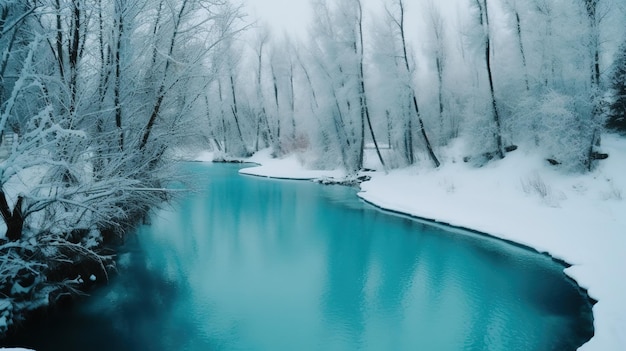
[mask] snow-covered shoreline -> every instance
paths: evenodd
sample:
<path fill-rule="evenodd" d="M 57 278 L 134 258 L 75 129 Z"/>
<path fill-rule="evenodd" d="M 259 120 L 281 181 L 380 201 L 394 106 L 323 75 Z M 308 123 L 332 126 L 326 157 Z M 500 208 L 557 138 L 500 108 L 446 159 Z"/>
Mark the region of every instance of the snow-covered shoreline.
<path fill-rule="evenodd" d="M 567 174 L 547 165 L 544 159 L 519 151 L 510 154 L 503 160 L 497 161 L 478 169 L 453 158 L 440 169 L 411 168 L 395 170 L 387 174 L 376 172 L 370 181 L 361 184 L 360 198 L 382 209 L 473 230 L 530 247 L 571 264 L 564 272 L 589 292 L 589 296 L 598 301 L 593 307 L 595 336 L 578 350 L 626 350 L 626 283 L 621 279 L 626 261 L 626 140 L 608 135 L 603 141 L 603 147 L 610 155 L 592 174 Z M 306 170 L 293 155 L 283 160 L 272 159 L 267 151 L 253 156 L 249 161 L 262 165 L 239 170 L 243 174 L 278 178 L 307 179 L 344 176 L 341 171 Z"/>

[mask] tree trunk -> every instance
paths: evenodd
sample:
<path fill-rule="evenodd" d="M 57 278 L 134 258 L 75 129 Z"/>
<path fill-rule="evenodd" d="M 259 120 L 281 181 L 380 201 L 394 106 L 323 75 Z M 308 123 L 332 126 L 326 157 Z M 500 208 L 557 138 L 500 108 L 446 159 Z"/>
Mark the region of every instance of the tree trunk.
<path fill-rule="evenodd" d="M 187 0 L 183 1 L 177 17 L 175 19 L 171 38 L 166 62 L 163 70 L 163 74 L 154 105 L 149 119 L 144 130 L 140 145 L 139 150 L 143 151 L 148 141 L 157 118 L 160 112 L 161 107 L 166 94 L 166 81 L 171 61 L 176 43 L 176 40 L 178 32 L 187 3 Z"/>
<path fill-rule="evenodd" d="M 160 90 L 158 94 L 157 99 L 153 108 L 148 122 L 145 129 L 139 146 L 139 151 L 143 151 L 146 146 L 149 139 L 150 135 L 160 111 L 162 103 L 165 97 L 164 89 L 162 85 Z"/>
<path fill-rule="evenodd" d="M 439 167 L 440 163 L 435 154 L 424 127 L 424 124 L 419 111 L 415 90 L 411 84 L 409 88 L 412 100 L 413 107 L 420 126 L 420 130 L 427 148 L 429 156 L 435 167 Z M 400 20 L 394 19 L 398 26 L 400 32 L 403 50 L 403 56 L 402 58 L 404 62 L 407 76 L 411 74 L 408 58 L 404 27 L 404 10 L 403 1 L 399 0 L 398 2 L 400 9 Z M 412 132 L 408 137 L 409 143 L 407 146 L 409 153 L 409 162 L 413 163 L 414 161 L 412 136 Z M 408 123 L 409 129 L 408 133 L 410 133 L 412 128 L 412 123 L 409 116 L 409 121 Z"/>
<path fill-rule="evenodd" d="M 444 24 L 440 12 L 432 5 L 434 5 L 431 1 L 429 8 L 431 22 L 435 43 L 434 57 L 435 59 L 435 66 L 437 74 L 438 84 L 439 130 L 440 144 L 442 145 L 447 142 L 450 133 L 445 133 L 444 108 L 443 95 L 444 81 L 443 83 L 445 60 L 444 26 Z"/>
<path fill-rule="evenodd" d="M 73 4 L 72 33 L 70 43 L 68 43 L 68 56 L 70 79 L 69 83 L 70 97 L 69 112 L 72 117 L 76 110 L 77 97 L 78 71 L 78 63 L 80 56 L 80 31 L 82 26 L 81 19 L 81 4 L 75 0 Z"/>
<path fill-rule="evenodd" d="M 585 0 L 586 9 L 589 18 L 591 55 L 592 60 L 591 65 L 591 103 L 593 107 L 591 118 L 592 129 L 590 144 L 588 150 L 588 155 L 586 163 L 588 172 L 593 169 L 594 161 L 594 148 L 600 146 L 601 140 L 601 133 L 599 123 L 596 122 L 602 112 L 599 105 L 600 85 L 600 76 L 599 41 L 599 20 L 597 14 L 597 10 L 598 0 Z"/>
<path fill-rule="evenodd" d="M 276 113 L 277 111 L 276 120 L 276 136 L 274 148 L 276 153 L 280 155 L 282 153 L 281 136 L 281 125 L 280 110 L 278 94 L 278 87 L 277 78 L 275 73 L 273 63 L 271 69 L 273 84 L 273 89 L 276 107 Z"/>
<path fill-rule="evenodd" d="M 208 97 L 205 93 L 204 98 L 204 99 L 206 110 L 207 124 L 210 135 L 208 138 L 209 140 L 212 139 L 215 144 L 216 148 L 221 152 L 222 148 L 220 143 L 215 136 L 214 130 L 212 126 L 211 116 L 210 111 L 210 106 L 208 98 Z"/>
<path fill-rule="evenodd" d="M 118 142 L 120 151 L 124 149 L 124 134 L 122 126 L 122 110 L 120 98 L 121 82 L 121 51 L 122 49 L 121 44 L 123 36 L 123 32 L 124 28 L 123 23 L 123 8 L 118 8 L 118 28 L 115 58 L 115 72 L 114 95 L 115 121 L 119 136 Z"/>
<path fill-rule="evenodd" d="M 248 156 L 248 150 L 246 144 L 244 140 L 239 121 L 237 102 L 236 98 L 234 80 L 232 73 L 230 76 L 231 90 L 233 100 L 232 111 L 239 138 L 241 143 L 241 146 L 244 152 L 245 156 Z"/>
<path fill-rule="evenodd" d="M 257 133 L 256 137 L 255 150 L 259 151 L 259 142 L 261 138 L 263 139 L 265 146 L 273 144 L 273 138 L 271 130 L 269 126 L 263 93 L 262 90 L 262 77 L 263 55 L 263 49 L 265 42 L 265 38 L 262 38 L 257 55 L 257 82 L 256 90 L 258 102 L 261 108 L 257 120 Z M 265 130 L 263 132 L 263 125 L 265 126 Z"/>
<path fill-rule="evenodd" d="M 331 87 L 331 91 L 333 95 L 333 98 L 335 103 L 336 113 L 333 113 L 333 125 L 339 141 L 339 148 L 341 152 L 342 157 L 342 161 L 348 172 L 354 172 L 358 171 L 353 163 L 350 159 L 347 154 L 347 150 L 350 150 L 351 146 L 350 140 L 347 134 L 345 129 L 345 125 L 341 109 L 337 95 L 334 87 Z M 345 146 L 342 144 L 345 143 Z"/>
<path fill-rule="evenodd" d="M 439 111 L 440 133 L 440 138 L 444 133 L 444 117 L 443 112 L 444 114 L 443 93 L 443 67 L 442 60 L 438 52 L 436 59 L 436 65 L 438 80 L 438 95 Z"/>
<path fill-rule="evenodd" d="M 494 133 L 494 137 L 496 144 L 496 154 L 500 159 L 504 158 L 503 145 L 502 147 L 501 124 L 495 96 L 491 60 L 490 47 L 491 41 L 487 3 L 487 1 L 485 0 L 481 4 L 481 0 L 476 0 L 479 8 L 480 22 L 484 30 L 485 52 L 484 50 L 485 57 L 485 61 L 488 78 L 491 100 L 493 119 L 496 126 L 496 129 Z"/>
<path fill-rule="evenodd" d="M 6 234 L 6 238 L 11 241 L 16 241 L 21 239 L 22 235 L 24 220 L 24 216 L 22 210 L 23 197 L 19 196 L 12 212 L 11 212 L 7 202 L 5 192 L 0 190 L 0 212 L 3 218 L 7 228 Z"/>
<path fill-rule="evenodd" d="M 416 97 L 414 93 L 413 95 L 413 104 L 417 115 L 421 133 L 426 145 L 429 156 L 433 163 L 434 163 L 435 167 L 439 167 L 440 163 L 438 159 L 434 153 L 434 151 L 426 133 L 423 121 L 419 114 L 419 112 Z"/>
<path fill-rule="evenodd" d="M 56 13 L 55 17 L 56 21 L 56 49 L 57 53 L 56 54 L 59 68 L 59 72 L 62 80 L 64 80 L 65 76 L 65 71 L 63 49 L 63 33 L 61 13 L 60 2 L 59 0 L 55 0 L 55 7 Z"/>
<path fill-rule="evenodd" d="M 295 145 L 296 137 L 296 133 L 295 110 L 295 106 L 294 75 L 293 62 L 290 62 L 290 78 L 289 76 L 290 82 L 290 109 L 291 117 L 292 131 L 291 135 L 292 141 Z"/>
<path fill-rule="evenodd" d="M 522 60 L 524 71 L 525 86 L 527 91 L 530 89 L 526 57 L 522 38 L 522 34 L 521 23 L 518 11 L 514 8 L 514 13 L 516 21 L 517 36 L 520 52 Z"/>
<path fill-rule="evenodd" d="M 406 127 L 404 135 L 404 144 L 405 154 L 408 164 L 412 165 L 415 161 L 413 142 L 413 126 L 412 117 L 409 111 L 409 113 L 406 120 Z M 412 107 L 412 100 L 409 109 Z"/>
<path fill-rule="evenodd" d="M 224 154 L 228 154 L 229 150 L 228 143 L 227 133 L 226 116 L 225 118 L 226 113 L 224 109 L 224 100 L 222 88 L 221 79 L 217 79 L 218 85 L 218 91 L 220 102 L 220 109 L 222 129 L 223 142 Z"/>
<path fill-rule="evenodd" d="M 362 129 L 363 127 L 363 116 L 367 122 L 370 132 L 378 157 L 386 173 L 388 171 L 379 148 L 372 125 L 369 110 L 365 88 L 364 75 L 364 66 L 363 62 L 364 58 L 363 32 L 362 25 L 362 9 L 360 0 L 357 3 L 359 11 L 359 16 L 358 20 L 360 44 L 359 61 L 359 82 L 361 109 Z M 360 165 L 362 168 L 363 162 L 362 157 L 361 155 Z M 364 135 L 362 135 L 362 147 L 364 140 Z"/>

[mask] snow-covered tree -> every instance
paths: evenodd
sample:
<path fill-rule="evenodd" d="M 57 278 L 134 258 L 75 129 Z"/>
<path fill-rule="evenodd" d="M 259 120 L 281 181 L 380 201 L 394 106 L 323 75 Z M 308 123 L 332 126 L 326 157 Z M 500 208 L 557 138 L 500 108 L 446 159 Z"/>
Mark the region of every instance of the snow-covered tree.
<path fill-rule="evenodd" d="M 101 253 L 103 240 L 123 233 L 145 215 L 149 209 L 171 198 L 172 191 L 167 189 L 167 182 L 176 178 L 167 150 L 189 142 L 196 134 L 198 117 L 206 114 L 206 89 L 218 79 L 216 64 L 223 44 L 239 30 L 240 9 L 227 1 L 181 0 L 118 0 L 111 2 L 96 0 L 44 0 L 40 1 L 2 1 L 0 6 L 0 134 L 5 140 L 0 160 L 0 289 L 3 295 L 0 305 L 0 316 L 8 325 L 23 313 L 84 285 L 85 274 L 106 279 L 113 258 Z"/>
<path fill-rule="evenodd" d="M 621 133 L 626 133 L 626 41 L 621 44 L 613 65 L 610 81 L 609 83 L 611 88 L 609 95 L 610 95 L 610 108 L 609 117 L 607 121 L 607 127 L 611 129 L 619 131 Z"/>
<path fill-rule="evenodd" d="M 337 3 L 333 7 L 325 1 L 317 1 L 313 4 L 314 8 L 314 26 L 312 30 L 312 37 L 311 50 L 313 54 L 315 72 L 314 77 L 319 79 L 320 88 L 318 95 L 323 98 L 320 102 L 321 108 L 325 111 L 322 115 L 328 116 L 323 120 L 324 128 L 329 128 L 333 136 L 335 153 L 340 155 L 341 164 L 350 172 L 354 173 L 362 167 L 362 148 L 365 128 L 360 117 L 361 113 L 358 90 L 358 56 L 357 9 L 354 2 L 350 0 L 344 0 Z"/>
<path fill-rule="evenodd" d="M 416 89 L 413 80 L 413 68 L 410 62 L 408 53 L 409 49 L 406 36 L 405 23 L 405 5 L 403 0 L 397 0 L 393 2 L 393 8 L 387 10 L 387 15 L 392 26 L 392 39 L 396 44 L 397 56 L 399 58 L 395 65 L 395 68 L 401 70 L 397 75 L 403 79 L 402 83 L 406 92 L 401 95 L 408 99 L 401 104 L 408 105 L 412 111 L 407 117 L 404 141 L 408 163 L 411 164 L 415 162 L 413 133 L 415 127 L 421 136 L 430 159 L 435 167 L 440 167 L 440 162 L 438 158 L 435 154 L 434 149 L 427 132 L 420 110 L 418 102 Z"/>
<path fill-rule="evenodd" d="M 493 132 L 493 138 L 495 142 L 494 149 L 495 155 L 499 158 L 504 158 L 504 148 L 502 138 L 502 123 L 495 93 L 495 86 L 493 74 L 494 71 L 492 61 L 492 47 L 493 39 L 492 26 L 490 23 L 490 10 L 489 5 L 492 1 L 484 0 L 475 0 L 478 21 L 483 33 L 482 34 L 483 39 L 482 46 L 484 65 L 487 75 L 490 98 L 490 103 L 491 107 L 490 112 L 492 116 L 494 125 Z"/>

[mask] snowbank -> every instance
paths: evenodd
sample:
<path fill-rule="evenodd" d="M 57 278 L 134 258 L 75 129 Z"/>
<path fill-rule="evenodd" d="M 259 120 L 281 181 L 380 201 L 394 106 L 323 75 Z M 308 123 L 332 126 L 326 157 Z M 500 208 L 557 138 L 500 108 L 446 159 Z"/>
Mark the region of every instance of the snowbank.
<path fill-rule="evenodd" d="M 565 272 L 587 290 L 589 295 L 599 302 L 593 306 L 595 336 L 579 350 L 626 350 L 626 283 L 622 277 L 626 264 L 626 163 L 626 142 L 613 137 L 607 137 L 602 148 L 610 154 L 610 158 L 602 162 L 598 170 L 589 175 L 565 175 L 550 167 L 542 159 L 525 155 L 520 151 L 509 154 L 505 159 L 477 169 L 460 162 L 448 164 L 437 170 L 408 169 L 393 172 L 387 176 L 377 175 L 362 185 L 359 197 L 382 208 L 484 232 L 529 246 L 572 264 Z"/>
<path fill-rule="evenodd" d="M 607 135 L 603 140 L 603 149 L 611 155 L 592 174 L 580 175 L 562 173 L 540 158 L 519 150 L 508 154 L 506 158 L 476 169 L 450 154 L 444 167 L 437 169 L 412 168 L 394 171 L 386 175 L 379 172 L 373 175 L 371 181 L 361 184 L 360 198 L 382 208 L 479 231 L 529 246 L 572 264 L 565 272 L 588 290 L 589 295 L 599 301 L 593 306 L 595 336 L 579 350 L 626 350 L 626 282 L 623 276 L 626 258 L 626 140 Z M 271 158 L 268 151 L 263 151 L 249 160 L 263 165 L 240 170 L 242 174 L 281 178 L 306 179 L 343 176 L 340 171 L 314 171 L 304 169 L 295 156 L 277 160 Z"/>
<path fill-rule="evenodd" d="M 340 178 L 345 176 L 345 172 L 338 170 L 312 170 L 306 169 L 298 159 L 297 155 L 290 155 L 281 159 L 273 159 L 271 156 L 271 150 L 265 149 L 257 153 L 246 161 L 260 164 L 260 166 L 243 169 L 239 171 L 242 174 L 259 176 L 286 179 L 308 180 L 325 177 L 331 177 Z"/>

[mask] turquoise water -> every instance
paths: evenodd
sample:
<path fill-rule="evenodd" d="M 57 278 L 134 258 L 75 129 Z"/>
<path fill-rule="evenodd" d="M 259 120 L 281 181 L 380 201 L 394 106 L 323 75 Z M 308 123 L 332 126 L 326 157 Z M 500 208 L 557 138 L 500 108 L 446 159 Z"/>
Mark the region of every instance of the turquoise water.
<path fill-rule="evenodd" d="M 237 175 L 237 165 L 187 164 L 199 188 L 180 203 L 153 216 L 151 226 L 143 226 L 128 241 L 119 257 L 120 275 L 71 310 L 54 313 L 28 327 L 28 334 L 15 336 L 10 342 L 43 350 L 473 350 L 574 350 L 593 334 L 590 303 L 562 272 L 563 267 L 545 256 L 496 240 L 457 230 L 446 230 L 409 219 L 386 214 L 358 200 L 352 188 L 295 181 L 281 181 Z"/>

